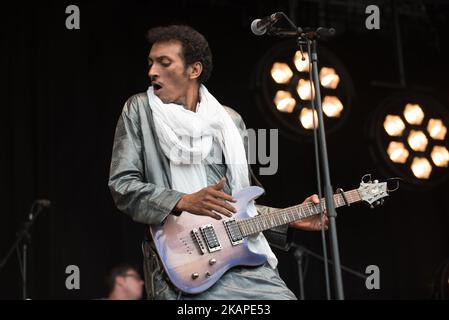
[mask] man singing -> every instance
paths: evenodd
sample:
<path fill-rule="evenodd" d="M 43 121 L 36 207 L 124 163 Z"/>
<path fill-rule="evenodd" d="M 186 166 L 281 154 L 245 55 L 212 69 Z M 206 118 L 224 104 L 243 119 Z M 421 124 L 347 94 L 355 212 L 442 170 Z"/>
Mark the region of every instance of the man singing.
<path fill-rule="evenodd" d="M 204 85 L 212 72 L 212 55 L 207 41 L 200 33 L 188 26 L 172 26 L 152 28 L 147 32 L 151 47 L 148 58 L 148 75 L 152 83 L 147 92 L 134 95 L 126 103 L 117 124 L 111 161 L 109 185 L 115 203 L 118 208 L 132 217 L 134 221 L 150 225 L 162 225 L 169 215 L 193 214 L 218 219 L 232 216 L 235 212 L 233 194 L 250 185 L 252 174 L 246 158 L 246 144 L 243 138 L 246 129 L 243 120 L 237 112 L 220 104 Z M 253 250 L 266 256 L 268 262 L 258 267 L 235 267 L 226 272 L 214 285 L 204 292 L 194 295 L 182 293 L 168 280 L 149 233 L 143 244 L 145 281 L 148 299 L 297 299 L 279 276 L 277 269 L 278 262 L 263 233 L 251 239 Z M 306 230 L 321 230 L 320 215 L 306 219 L 290 223 L 289 226 Z M 248 208 L 254 210 L 253 214 L 264 214 L 275 208 L 252 204 Z M 318 202 L 318 196 L 312 195 L 303 202 Z"/>

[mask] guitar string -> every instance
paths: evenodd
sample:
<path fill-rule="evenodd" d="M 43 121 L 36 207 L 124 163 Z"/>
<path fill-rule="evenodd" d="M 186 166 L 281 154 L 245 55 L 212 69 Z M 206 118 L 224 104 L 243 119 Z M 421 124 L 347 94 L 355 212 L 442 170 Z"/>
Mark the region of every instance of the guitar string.
<path fill-rule="evenodd" d="M 265 226 L 273 227 L 285 224 L 285 220 L 286 216 L 291 216 L 293 221 L 303 219 L 319 213 L 318 207 L 322 204 L 325 209 L 325 199 L 323 198 L 319 204 L 311 203 L 306 203 L 291 207 L 278 210 L 268 215 L 261 215 L 247 219 L 243 219 L 238 221 L 239 226 L 243 229 L 243 235 L 245 236 L 262 231 L 268 228 Z M 350 203 L 360 201 L 360 196 L 357 190 L 352 190 L 345 193 L 346 197 Z M 346 204 L 341 194 L 334 194 L 334 201 L 339 207 Z M 284 222 L 280 222 L 282 218 L 284 218 Z"/>

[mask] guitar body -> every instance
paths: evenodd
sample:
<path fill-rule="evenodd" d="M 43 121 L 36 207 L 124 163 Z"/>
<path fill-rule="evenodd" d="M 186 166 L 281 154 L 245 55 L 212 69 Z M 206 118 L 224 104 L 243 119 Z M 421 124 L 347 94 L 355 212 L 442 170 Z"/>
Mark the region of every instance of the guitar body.
<path fill-rule="evenodd" d="M 201 293 L 215 284 L 226 271 L 235 266 L 243 265 L 252 266 L 260 265 L 266 262 L 266 255 L 256 254 L 249 250 L 247 236 L 256 235 L 265 230 L 316 215 L 326 208 L 326 202 L 324 198 L 319 199 L 321 204 L 305 203 L 287 208 L 275 210 L 272 212 L 254 217 L 250 217 L 247 212 L 248 203 L 264 193 L 263 188 L 252 186 L 240 191 L 232 196 L 238 200 L 233 205 L 237 211 L 232 218 L 225 218 L 218 220 L 205 216 L 199 216 L 184 212 L 178 217 L 170 214 L 162 226 L 151 226 L 150 231 L 163 266 L 172 283 L 183 292 L 194 294 Z M 382 203 L 389 191 L 386 182 L 371 181 L 371 175 L 364 175 L 359 188 L 345 192 L 341 191 L 333 195 L 333 203 L 335 208 L 357 202 L 364 201 L 371 205 Z M 365 176 L 369 176 L 369 181 L 364 180 Z"/>
<path fill-rule="evenodd" d="M 254 253 L 249 250 L 247 239 L 243 238 L 237 243 L 231 241 L 229 221 L 249 218 L 247 207 L 249 202 L 263 194 L 264 190 L 260 187 L 250 186 L 233 195 L 237 202 L 232 204 L 237 211 L 232 218 L 225 218 L 218 220 L 205 216 L 199 216 L 184 212 L 178 217 L 170 214 L 162 226 L 151 226 L 150 230 L 157 250 L 166 272 L 172 282 L 177 288 L 186 293 L 195 294 L 205 291 L 217 282 L 224 273 L 234 266 L 242 265 L 253 266 L 260 265 L 266 262 L 266 256 Z M 201 241 L 204 248 L 201 248 Z"/>

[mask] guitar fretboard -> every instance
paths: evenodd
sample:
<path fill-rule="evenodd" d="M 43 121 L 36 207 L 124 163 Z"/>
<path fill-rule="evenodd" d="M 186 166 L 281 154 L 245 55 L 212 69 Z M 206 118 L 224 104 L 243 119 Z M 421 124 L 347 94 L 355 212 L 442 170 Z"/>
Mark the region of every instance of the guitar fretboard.
<path fill-rule="evenodd" d="M 306 203 L 282 209 L 277 210 L 267 214 L 257 215 L 257 216 L 241 220 L 237 222 L 242 234 L 244 237 L 258 233 L 271 228 L 287 224 L 294 221 L 304 219 L 320 213 L 326 208 L 324 198 L 322 198 L 318 204 L 312 203 Z M 349 204 L 361 201 L 361 197 L 356 189 L 345 192 L 344 193 Z M 336 208 L 347 205 L 342 195 L 339 193 L 333 195 L 334 203 Z"/>

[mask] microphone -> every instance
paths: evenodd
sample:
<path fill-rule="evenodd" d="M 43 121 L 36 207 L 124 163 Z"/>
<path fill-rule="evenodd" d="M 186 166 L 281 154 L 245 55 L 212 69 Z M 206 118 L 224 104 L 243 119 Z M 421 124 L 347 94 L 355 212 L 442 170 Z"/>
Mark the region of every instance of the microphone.
<path fill-rule="evenodd" d="M 36 204 L 42 207 L 46 207 L 47 208 L 51 206 L 51 202 L 49 200 L 45 199 L 39 199 L 35 201 Z"/>
<path fill-rule="evenodd" d="M 282 13 L 280 11 L 269 16 L 265 17 L 261 19 L 255 19 L 251 24 L 251 31 L 256 35 L 262 35 L 266 33 L 268 28 L 270 27 L 274 24 L 282 17 Z"/>
<path fill-rule="evenodd" d="M 35 218 L 40 212 L 44 208 L 48 208 L 51 206 L 51 202 L 49 200 L 45 199 L 37 199 L 32 204 L 30 213 L 28 215 L 28 221 L 24 223 L 27 224 L 28 224 L 32 223 Z M 35 209 L 37 208 L 37 210 L 35 213 Z"/>

